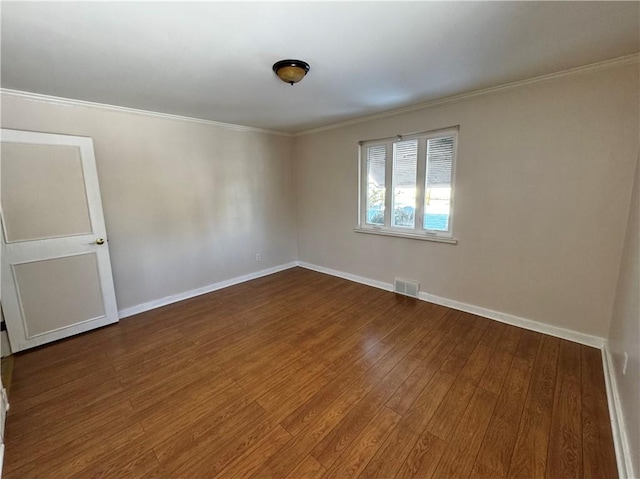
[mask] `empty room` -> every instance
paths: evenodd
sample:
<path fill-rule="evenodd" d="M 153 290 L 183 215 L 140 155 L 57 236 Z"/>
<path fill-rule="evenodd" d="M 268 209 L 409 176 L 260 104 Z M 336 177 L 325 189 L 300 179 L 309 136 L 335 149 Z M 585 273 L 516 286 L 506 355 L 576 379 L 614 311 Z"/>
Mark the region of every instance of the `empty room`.
<path fill-rule="evenodd" d="M 1 1 L 0 176 L 2 357 L 0 475 L 4 479 L 172 478 L 380 478 L 640 478 L 640 2 L 16 2 Z"/>

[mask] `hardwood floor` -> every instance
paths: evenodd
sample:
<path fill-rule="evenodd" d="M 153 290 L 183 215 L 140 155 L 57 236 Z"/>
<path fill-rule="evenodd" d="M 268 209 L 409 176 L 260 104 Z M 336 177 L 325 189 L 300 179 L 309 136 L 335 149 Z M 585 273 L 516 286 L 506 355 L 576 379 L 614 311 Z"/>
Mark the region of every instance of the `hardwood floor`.
<path fill-rule="evenodd" d="M 105 328 L 15 356 L 6 439 L 5 478 L 179 478 L 468 478 L 617 478 L 600 351 L 563 340 L 310 271 L 296 268 L 145 313 Z"/>

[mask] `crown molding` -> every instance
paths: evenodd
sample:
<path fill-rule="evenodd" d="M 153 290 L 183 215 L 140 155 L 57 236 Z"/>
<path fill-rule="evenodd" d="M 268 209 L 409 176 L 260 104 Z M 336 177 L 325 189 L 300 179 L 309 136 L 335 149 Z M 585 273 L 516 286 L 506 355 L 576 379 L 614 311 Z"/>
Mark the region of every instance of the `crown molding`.
<path fill-rule="evenodd" d="M 640 63 L 640 54 L 636 53 L 630 55 L 527 79 L 479 90 L 473 91 L 372 114 L 305 130 L 294 133 L 259 128 L 158 112 L 74 99 L 65 98 L 11 89 L 0 88 L 0 95 L 5 95 L 51 104 L 86 107 L 179 121 L 183 121 L 220 127 L 238 131 L 253 132 L 288 137 L 298 137 L 378 119 L 385 118 L 442 105 L 503 92 L 528 86 L 547 82 L 566 77 L 604 70 L 629 65 Z"/>
<path fill-rule="evenodd" d="M 562 78 L 614 68 L 638 63 L 640 59 L 640 53 L 633 54 L 584 66 L 574 68 L 505 84 L 442 98 L 373 114 L 362 116 L 356 118 L 297 132 L 293 136 L 297 137 L 352 125 L 373 120 L 395 116 L 406 113 L 479 97 L 503 92 L 551 81 Z"/>
<path fill-rule="evenodd" d="M 251 132 L 290 137 L 295 135 L 292 133 L 246 126 L 203 119 L 138 109 L 88 101 L 65 98 L 11 89 L 0 88 L 0 95 L 4 95 L 38 102 L 59 105 L 85 107 L 111 111 L 178 121 L 182 121 L 219 127 L 239 131 Z"/>

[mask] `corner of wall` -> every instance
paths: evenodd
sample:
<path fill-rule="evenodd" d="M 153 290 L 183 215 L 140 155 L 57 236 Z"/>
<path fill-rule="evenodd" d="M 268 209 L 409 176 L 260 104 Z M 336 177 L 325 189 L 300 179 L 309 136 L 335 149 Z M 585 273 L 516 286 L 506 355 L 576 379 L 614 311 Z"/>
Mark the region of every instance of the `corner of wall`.
<path fill-rule="evenodd" d="M 299 200 L 300 196 L 298 176 L 298 151 L 300 142 L 299 137 L 295 136 L 294 135 L 290 152 L 291 159 L 292 175 L 293 189 L 295 201 L 295 226 L 294 230 L 295 234 L 295 250 L 294 261 L 300 261 L 300 213 L 300 202 Z"/>

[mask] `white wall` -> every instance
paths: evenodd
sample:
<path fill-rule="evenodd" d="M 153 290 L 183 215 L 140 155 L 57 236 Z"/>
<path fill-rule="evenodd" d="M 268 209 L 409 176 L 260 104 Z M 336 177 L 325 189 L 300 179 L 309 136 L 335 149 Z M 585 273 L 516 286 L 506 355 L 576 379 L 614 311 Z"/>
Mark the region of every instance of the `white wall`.
<path fill-rule="evenodd" d="M 609 327 L 638 146 L 638 68 L 636 64 L 560 78 L 552 81 L 314 133 L 298 137 L 294 146 L 298 207 L 298 248 L 301 261 L 388 283 L 396 276 L 419 280 L 423 292 L 587 334 L 606 337 Z M 454 235 L 460 242 L 456 245 L 354 233 L 357 219 L 357 141 L 453 126 L 460 125 L 455 193 Z"/>
<path fill-rule="evenodd" d="M 2 127 L 93 137 L 109 242 L 118 306 L 123 309 L 296 260 L 295 202 L 291 160 L 292 138 L 251 131 L 241 131 L 213 125 L 79 106 L 67 106 L 2 95 Z M 254 261 L 258 251 L 261 255 L 261 262 Z"/>
<path fill-rule="evenodd" d="M 613 362 L 613 366 L 624 422 L 624 427 L 628 438 L 629 450 L 633 471 L 628 471 L 629 477 L 640 477 L 640 157 L 636 166 L 634 189 L 630 207 L 625 241 L 617 287 L 616 299 L 609 334 L 609 348 Z M 629 355 L 626 374 L 622 375 L 625 351 Z"/>

